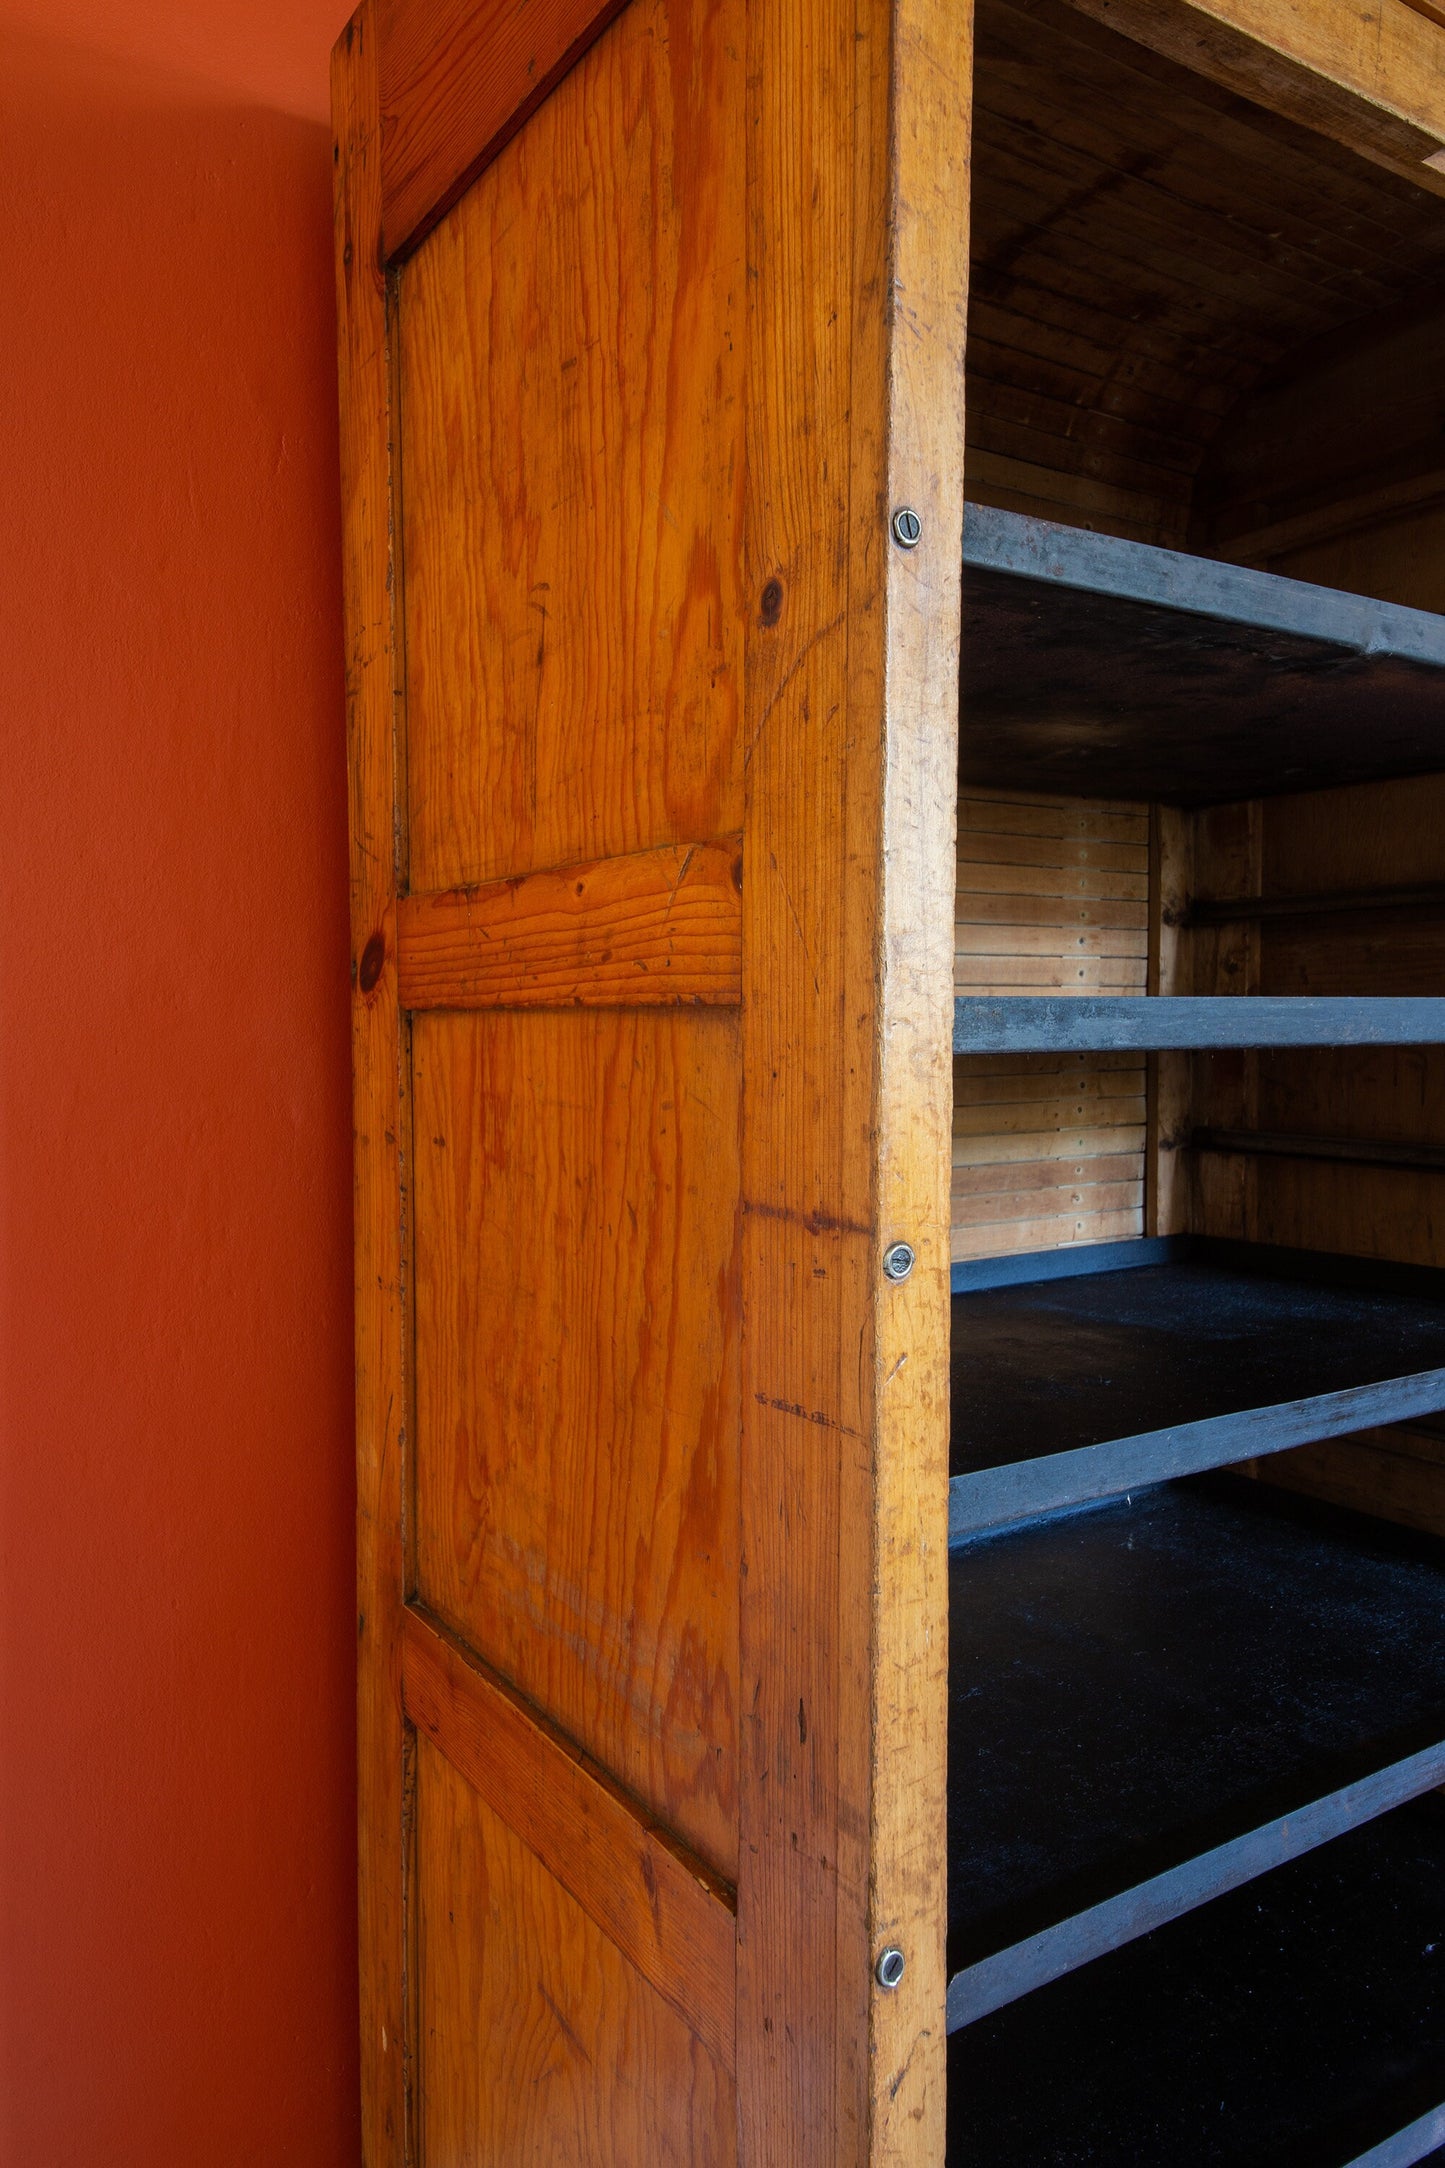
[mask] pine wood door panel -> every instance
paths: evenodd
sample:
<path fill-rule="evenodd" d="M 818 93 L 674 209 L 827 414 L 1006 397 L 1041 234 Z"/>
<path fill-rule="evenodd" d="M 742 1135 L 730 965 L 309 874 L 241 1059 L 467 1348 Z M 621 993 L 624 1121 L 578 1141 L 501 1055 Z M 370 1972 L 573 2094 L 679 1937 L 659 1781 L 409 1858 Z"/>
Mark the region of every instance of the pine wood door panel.
<path fill-rule="evenodd" d="M 737 528 L 743 471 L 741 386 L 745 297 L 742 162 L 725 149 L 741 140 L 742 59 L 722 13 L 684 0 L 635 0 L 401 271 L 399 313 L 410 870 L 413 889 L 441 889 L 739 831 L 743 823 L 738 732 L 743 602 Z"/>
<path fill-rule="evenodd" d="M 539 2167 L 933 2168 L 942 2155 L 948 1104 L 970 9 L 938 0 L 631 0 L 534 110 L 564 6 L 537 0 L 504 19 L 484 0 L 379 0 L 382 83 L 341 62 L 365 115 L 337 111 L 367 159 L 364 225 L 343 239 L 344 304 L 371 403 L 355 427 L 386 496 L 353 513 L 368 617 L 350 652 L 369 731 L 357 878 L 378 906 L 357 928 L 356 1002 L 384 1019 L 391 1077 L 359 1076 L 359 1121 L 388 1148 L 359 1206 L 386 1234 L 358 1245 L 358 1310 L 385 1313 L 362 1420 L 393 1442 L 381 1471 L 362 1453 L 367 1668 L 364 1845 L 384 1903 L 368 1936 L 368 2168 L 538 2162 Z M 679 1978 L 670 1888 L 628 1912 L 661 1851 L 733 1886 L 703 1888 L 695 1979 Z M 711 881 L 698 949 L 677 930 L 684 885 L 737 862 L 747 878 Z M 917 551 L 891 540 L 890 507 L 910 503 L 923 523 Z M 908 1956 L 900 1989 L 880 1987 L 876 1952 L 896 1940 Z M 906 1287 L 881 1271 L 892 1239 L 918 1249 Z"/>
<path fill-rule="evenodd" d="M 504 1822 L 423 1736 L 418 1745 L 415 1797 L 418 2154 L 430 2168 L 732 2168 L 736 2157 L 734 2091 L 726 2069 Z"/>
<path fill-rule="evenodd" d="M 626 0 L 538 0 L 519 6 L 516 0 L 383 0 L 380 7 L 384 60 L 381 88 L 383 121 L 382 224 L 388 259 L 415 243 L 449 209 L 469 180 L 527 120 Z"/>
<path fill-rule="evenodd" d="M 403 1641 L 403 1702 L 409 1721 L 434 1743 L 649 1983 L 676 2009 L 717 2060 L 731 2071 L 735 2048 L 735 1915 L 731 1890 L 711 1876 L 568 1741 L 558 1734 L 423 1613 L 407 1611 Z"/>
<path fill-rule="evenodd" d="M 415 1193 L 415 1578 L 420 1599 L 721 1873 L 736 1874 L 739 1299 L 738 1286 L 739 1023 L 731 1011 L 583 1010 L 419 1015 L 413 1022 Z"/>

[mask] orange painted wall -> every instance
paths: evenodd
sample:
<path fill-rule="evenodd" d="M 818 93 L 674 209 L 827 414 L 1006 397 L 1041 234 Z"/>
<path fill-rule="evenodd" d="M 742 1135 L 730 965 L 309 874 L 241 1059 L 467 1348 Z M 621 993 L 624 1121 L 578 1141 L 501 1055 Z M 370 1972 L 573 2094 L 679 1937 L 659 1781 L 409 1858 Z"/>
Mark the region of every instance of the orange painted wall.
<path fill-rule="evenodd" d="M 349 1110 L 346 1032 L 345 822 L 325 52 L 346 4 L 242 0 L 0 0 L 0 243 L 6 323 L 0 343 L 0 733 L 0 2142 L 3 2168 L 327 2168 L 355 2162 Z"/>

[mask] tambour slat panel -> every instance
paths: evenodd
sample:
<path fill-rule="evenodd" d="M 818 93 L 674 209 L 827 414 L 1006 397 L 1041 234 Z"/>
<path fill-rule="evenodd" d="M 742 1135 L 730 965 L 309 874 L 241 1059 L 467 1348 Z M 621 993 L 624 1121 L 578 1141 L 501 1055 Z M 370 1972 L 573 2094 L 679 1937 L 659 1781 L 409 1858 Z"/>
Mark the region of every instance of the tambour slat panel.
<path fill-rule="evenodd" d="M 1147 808 L 1101 802 L 971 792 L 960 799 L 955 944 L 955 991 L 960 994 L 1145 993 L 1147 984 L 1149 857 Z M 1131 1237 L 1143 1233 L 1146 1070 L 1143 1058 L 1126 1055 L 966 1057 L 955 1061 L 951 1254 L 956 1259 Z"/>

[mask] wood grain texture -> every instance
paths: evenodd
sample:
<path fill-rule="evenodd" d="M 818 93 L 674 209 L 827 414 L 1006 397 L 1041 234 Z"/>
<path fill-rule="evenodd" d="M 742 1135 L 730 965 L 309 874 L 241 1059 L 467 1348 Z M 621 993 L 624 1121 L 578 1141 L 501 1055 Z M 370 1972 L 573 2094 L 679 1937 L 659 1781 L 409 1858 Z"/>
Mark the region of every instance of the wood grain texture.
<path fill-rule="evenodd" d="M 1437 201 L 1410 172 L 1401 178 L 1111 28 L 1108 10 L 1085 13 L 1061 0 L 980 0 L 975 95 L 975 234 L 969 353 L 969 493 L 973 500 L 1141 540 L 1184 546 L 1196 516 L 1194 492 L 1217 437 L 1229 438 L 1255 387 L 1290 377 L 1297 355 L 1370 324 L 1385 336 L 1445 269 Z M 1330 438 L 1309 427 L 1310 458 L 1321 471 L 1356 467 L 1356 425 Z M 1327 37 L 1342 31 L 1352 6 L 1270 9 Z M 1157 46 L 1201 11 L 1148 0 L 1130 16 L 1157 25 Z M 1369 415 L 1394 403 L 1367 398 L 1355 405 L 1369 433 L 1391 438 L 1398 425 Z"/>
<path fill-rule="evenodd" d="M 1301 1492 L 1439 1536 L 1445 1536 L 1445 1435 L 1436 1421 L 1359 1432 L 1347 1438 L 1316 1443 L 1255 1461 L 1249 1470 L 1262 1482 Z"/>
<path fill-rule="evenodd" d="M 1191 533 L 1201 546 L 1269 569 L 1283 555 L 1389 521 L 1424 505 L 1438 507 L 1445 491 L 1441 438 L 1445 409 L 1445 309 L 1434 281 L 1425 295 L 1309 343 L 1229 416 L 1215 437 L 1197 478 Z M 1387 566 L 1377 541 L 1365 544 L 1363 569 L 1378 583 Z"/>
<path fill-rule="evenodd" d="M 1280 5 L 1278 0 L 1172 0 L 1168 7 L 1151 0 L 1074 0 L 1085 12 L 1203 75 L 1343 144 L 1425 188 L 1442 180 L 1422 165 L 1445 141 L 1445 32 L 1404 0 L 1340 0 L 1332 6 Z"/>
<path fill-rule="evenodd" d="M 1262 810 L 1261 878 L 1265 894 L 1299 892 L 1308 873 L 1328 887 L 1364 887 L 1391 881 L 1430 883 L 1445 875 L 1445 776 L 1267 801 Z M 1370 1139 L 1400 1145 L 1445 1143 L 1445 1049 L 1335 1051 L 1313 1059 L 1275 1055 L 1261 1061 L 1255 1119 L 1260 1129 Z M 1445 1175 L 1381 1167 L 1328 1166 L 1303 1160 L 1257 1162 L 1254 1176 L 1257 1222 L 1265 1239 L 1288 1240 L 1286 1229 L 1321 1247 L 1433 1264 L 1445 1260 Z M 1342 913 L 1308 926 L 1267 921 L 1258 928 L 1261 987 L 1286 993 L 1329 988 L 1436 992 L 1445 982 L 1445 919 L 1430 909 L 1388 913 L 1365 925 Z M 1411 576 L 1433 582 L 1445 600 L 1445 580 L 1437 556 Z M 1385 536 L 1377 563 L 1390 565 L 1393 543 Z"/>
<path fill-rule="evenodd" d="M 739 715 L 743 602 L 737 533 L 743 472 L 741 386 L 744 271 L 741 56 L 725 12 L 680 0 L 634 0 L 402 270 L 399 302 L 411 885 L 421 892 L 734 833 L 742 827 Z"/>
<path fill-rule="evenodd" d="M 737 1005 L 741 996 L 741 852 L 739 839 L 711 844 L 676 846 L 465 889 L 403 898 L 398 908 L 398 965 L 401 1002 L 407 1009 L 705 1004 Z"/>
<path fill-rule="evenodd" d="M 947 1493 L 951 1319 L 949 1265 L 951 1051 L 938 1029 L 951 1013 L 961 593 L 959 536 L 964 517 L 964 365 L 969 279 L 973 21 L 971 0 L 900 0 L 894 8 L 884 235 L 855 231 L 857 289 L 864 325 L 871 330 L 875 250 L 882 238 L 888 309 L 884 505 L 912 504 L 923 521 L 923 543 L 908 554 L 884 543 L 886 624 L 879 991 L 875 1030 L 878 1235 L 884 1244 L 906 1235 L 920 1259 L 902 1287 L 881 1283 L 874 1375 L 873 1562 L 870 1952 L 896 1943 L 909 1963 L 897 1992 L 872 1991 L 869 2168 L 913 2168 L 942 2156 L 947 2088 L 944 2038 L 947 1778 Z M 873 450 L 866 427 L 854 436 L 854 499 L 864 531 L 855 546 L 853 620 L 865 627 L 881 524 L 872 509 Z M 870 162 L 883 147 L 870 131 Z"/>
<path fill-rule="evenodd" d="M 783 606 L 748 638 L 745 701 L 748 883 L 744 898 L 744 1207 L 738 2099 L 741 2158 L 794 2168 L 862 2168 L 869 2141 L 870 1642 L 873 1575 L 872 1451 L 878 1254 L 873 1128 L 882 774 L 882 564 L 888 510 L 878 486 L 886 453 L 881 275 L 873 287 L 873 322 L 857 323 L 854 144 L 865 206 L 886 138 L 888 45 L 885 11 L 831 0 L 756 0 L 736 14 L 747 41 L 749 266 L 746 554 L 753 596 L 776 582 Z M 871 446 L 870 539 L 850 522 L 850 401 Z M 850 646 L 851 557 L 866 549 L 873 574 L 872 639 Z M 849 683 L 856 672 L 871 704 L 854 735 Z"/>
<path fill-rule="evenodd" d="M 1140 996 L 1147 990 L 1150 814 L 1145 806 L 1033 795 L 967 792 L 959 799 L 953 983 L 957 994 L 1103 993 Z M 1143 1233 L 1144 1154 L 1129 1144 L 1144 1121 L 1146 1071 L 1143 1057 L 1078 1056 L 955 1059 L 951 1255 L 955 1260 L 1127 1237 Z M 1045 1141 L 1018 1163 L 1026 1172 L 985 1181 L 960 1180 L 971 1172 L 999 1176 L 987 1157 L 992 1139 L 1016 1139 L 1028 1130 Z M 1096 1159 L 1058 1155 L 1058 1141 L 1090 1123 L 1118 1126 Z"/>
<path fill-rule="evenodd" d="M 522 126 L 619 11 L 623 0 L 450 0 L 379 0 L 377 11 L 381 35 L 382 177 L 382 233 L 388 261 L 418 242 L 451 207 L 470 182 Z"/>
<path fill-rule="evenodd" d="M 418 1015 L 412 1024 L 415 1109 L 415 1575 L 420 1600 L 719 1872 L 736 1875 L 739 1024 L 727 1011 L 575 1010 Z"/>
<path fill-rule="evenodd" d="M 357 1510 L 359 1877 L 362 2157 L 365 2168 L 399 2168 L 406 2140 L 404 1733 L 400 1705 L 401 1516 L 405 1411 L 403 1270 L 400 1185 L 404 1074 L 394 958 L 397 878 L 389 378 L 386 295 L 380 268 L 380 136 L 375 13 L 365 0 L 334 51 L 332 89 L 336 144 L 335 240 L 338 296 L 349 799 L 354 1155 Z"/>
<path fill-rule="evenodd" d="M 647 1980 L 684 2018 L 722 2068 L 731 2072 L 735 2049 L 735 1910 L 731 1890 L 680 1849 L 651 1817 L 442 1629 L 412 1608 L 405 1617 L 403 1653 L 404 1706 L 409 1720 L 432 1741 Z"/>
<path fill-rule="evenodd" d="M 1193 1217 L 1193 1157 L 1185 1147 L 1192 1123 L 1192 1056 L 1166 1051 L 1149 1058 L 1145 1234 L 1154 1237 L 1187 1231 Z M 1155 806 L 1151 814 L 1151 876 L 1149 993 L 1167 995 L 1194 992 L 1189 942 L 1182 923 L 1196 886 L 1194 851 L 1195 816 L 1175 807 Z"/>
<path fill-rule="evenodd" d="M 747 553 L 752 595 L 782 591 L 774 623 L 760 612 L 749 635 L 746 696 L 748 885 L 744 898 L 744 1378 L 741 1877 L 739 1887 L 739 2116 L 746 2159 L 833 2167 L 941 2158 L 943 2104 L 943 1864 L 947 1065 L 961 481 L 961 376 L 966 242 L 967 24 L 956 11 L 762 0 L 747 11 L 750 232 Z M 890 1999 L 872 1984 L 874 1945 L 894 1938 L 908 1954 L 903 1986 Z M 879 1271 L 882 1246 L 902 1235 L 920 1255 L 910 1281 L 891 1289 Z M 924 540 L 906 560 L 887 540 L 892 503 L 919 510 Z"/>
<path fill-rule="evenodd" d="M 419 2161 L 436 2168 L 670 2168 L 735 2168 L 734 2090 L 725 2068 L 510 1827 L 423 1736 L 418 1743 L 417 1828 Z"/>

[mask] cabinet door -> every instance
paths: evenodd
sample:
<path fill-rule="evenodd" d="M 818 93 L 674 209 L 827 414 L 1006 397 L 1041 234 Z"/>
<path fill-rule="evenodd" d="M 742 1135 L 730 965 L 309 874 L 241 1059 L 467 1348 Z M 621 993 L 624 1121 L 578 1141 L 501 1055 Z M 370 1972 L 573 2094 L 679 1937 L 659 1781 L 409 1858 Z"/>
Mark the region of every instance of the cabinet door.
<path fill-rule="evenodd" d="M 967 50 L 956 11 L 784 0 L 633 0 L 619 7 L 366 0 L 337 47 L 335 79 L 353 866 L 363 2075 L 369 2167 L 942 2161 L 942 1841 L 949 1000 Z M 900 200 L 899 116 L 926 117 L 919 83 L 954 130 L 941 153 L 909 131 L 917 199 Z M 912 266 L 909 351 L 895 353 L 894 288 Z M 891 539 L 895 492 L 920 512 L 918 548 Z M 904 1985 L 878 1986 L 874 1946 L 906 1949 Z M 881 1269 L 897 1240 L 919 1256 L 906 1281 Z"/>

